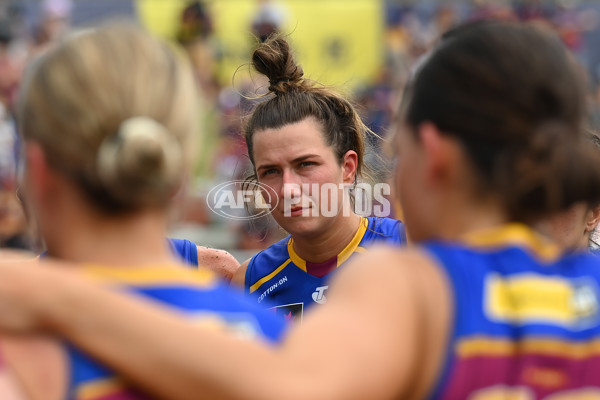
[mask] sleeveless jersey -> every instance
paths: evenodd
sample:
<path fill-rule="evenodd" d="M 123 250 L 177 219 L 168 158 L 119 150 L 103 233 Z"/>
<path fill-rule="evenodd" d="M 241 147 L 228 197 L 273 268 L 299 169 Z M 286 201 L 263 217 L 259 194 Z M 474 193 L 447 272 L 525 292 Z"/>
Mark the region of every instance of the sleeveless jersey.
<path fill-rule="evenodd" d="M 243 294 L 221 283 L 217 277 L 209 271 L 180 268 L 143 268 L 119 269 L 107 267 L 84 267 L 84 272 L 96 280 L 113 285 L 136 296 L 142 296 L 165 304 L 177 310 L 195 324 L 203 325 L 211 329 L 228 330 L 233 331 L 244 337 L 260 337 L 272 342 L 277 341 L 283 334 L 284 322 L 267 311 L 248 301 Z M 112 371 L 71 345 L 67 344 L 68 356 L 71 367 L 71 374 L 68 399 L 79 400 L 133 400 L 148 398 L 128 387 Z"/>
<path fill-rule="evenodd" d="M 301 320 L 304 310 L 315 304 L 325 304 L 328 282 L 336 268 L 344 263 L 354 254 L 365 251 L 366 247 L 376 242 L 385 242 L 395 244 L 406 243 L 404 225 L 399 221 L 387 218 L 363 217 L 358 230 L 349 244 L 338 254 L 336 258 L 330 261 L 334 265 L 312 265 L 298 256 L 294 250 L 293 239 L 289 236 L 253 256 L 246 271 L 245 282 L 245 291 L 251 295 L 257 303 L 268 308 L 272 307 L 276 313 L 281 315 L 288 320 Z M 320 268 L 330 272 L 322 276 L 318 273 Z M 317 275 L 306 272 L 311 267 L 315 270 Z"/>
<path fill-rule="evenodd" d="M 600 398 L 600 283 L 600 260 L 589 253 L 559 255 L 558 249 L 549 244 L 523 225 L 508 225 L 504 227 L 468 236 L 465 245 L 432 242 L 425 244 L 426 250 L 432 254 L 446 274 L 453 293 L 455 316 L 444 368 L 431 398 L 436 399 L 520 399 L 527 400 L 542 399 L 555 400 Z"/>

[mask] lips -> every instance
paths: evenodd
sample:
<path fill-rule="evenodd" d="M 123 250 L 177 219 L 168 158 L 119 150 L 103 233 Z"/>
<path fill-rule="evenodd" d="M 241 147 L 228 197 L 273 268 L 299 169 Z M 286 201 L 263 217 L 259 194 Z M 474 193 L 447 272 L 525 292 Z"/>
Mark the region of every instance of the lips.
<path fill-rule="evenodd" d="M 309 205 L 305 205 L 307 206 L 296 206 L 292 207 L 285 211 L 284 212 L 284 216 L 298 217 L 299 216 L 308 215 L 309 211 L 312 207 Z"/>

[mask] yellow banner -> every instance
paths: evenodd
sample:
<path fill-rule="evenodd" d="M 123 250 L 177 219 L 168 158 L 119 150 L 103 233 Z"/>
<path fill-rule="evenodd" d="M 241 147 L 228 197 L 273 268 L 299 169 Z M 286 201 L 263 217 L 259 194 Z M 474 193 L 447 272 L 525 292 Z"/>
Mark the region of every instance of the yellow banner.
<path fill-rule="evenodd" d="M 371 81 L 376 77 L 383 61 L 384 44 L 383 39 L 384 12 L 382 0 L 282 0 L 273 2 L 282 22 L 282 32 L 288 34 L 294 48 L 297 60 L 303 67 L 306 76 L 322 83 L 352 89 L 361 84 Z M 257 43 L 252 34 L 251 25 L 259 10 L 260 2 L 256 0 L 219 0 L 204 2 L 209 6 L 214 22 L 216 46 L 220 55 L 219 78 L 222 84 L 229 85 L 237 68 L 249 62 L 252 49 Z M 138 14 L 145 25 L 154 32 L 165 37 L 173 38 L 177 30 L 179 14 L 188 2 L 181 0 L 137 0 Z"/>

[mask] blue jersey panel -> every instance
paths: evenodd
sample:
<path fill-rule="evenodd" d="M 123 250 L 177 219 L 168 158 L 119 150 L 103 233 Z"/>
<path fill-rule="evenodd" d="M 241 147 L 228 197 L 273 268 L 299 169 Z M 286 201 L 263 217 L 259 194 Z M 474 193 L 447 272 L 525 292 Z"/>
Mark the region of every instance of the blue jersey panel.
<path fill-rule="evenodd" d="M 265 310 L 247 299 L 242 292 L 231 288 L 224 284 L 210 272 L 184 269 L 145 269 L 128 271 L 93 267 L 85 269 L 93 277 L 99 277 L 102 281 L 115 285 L 135 296 L 142 296 L 164 304 L 175 309 L 195 324 L 205 326 L 209 329 L 222 330 L 233 332 L 244 338 L 260 338 L 272 342 L 278 341 L 284 333 L 285 323 L 271 311 Z M 71 370 L 71 377 L 69 389 L 69 399 L 77 399 L 81 398 L 97 400 L 120 399 L 147 399 L 125 385 L 112 371 L 71 345 L 67 345 Z"/>
<path fill-rule="evenodd" d="M 327 300 L 328 283 L 336 269 L 358 253 L 364 252 L 368 247 L 375 243 L 388 243 L 394 245 L 399 245 L 407 241 L 403 224 L 399 221 L 387 218 L 362 218 L 360 227 L 349 245 L 332 261 L 336 264 L 332 272 L 320 277 L 307 273 L 307 262 L 296 254 L 293 247 L 293 240 L 289 236 L 254 256 L 251 260 L 246 271 L 245 284 L 245 289 L 256 302 L 266 308 L 274 308 L 277 314 L 282 314 L 287 320 L 296 320 L 301 319 L 304 311 L 315 304 L 324 304 Z"/>
<path fill-rule="evenodd" d="M 168 239 L 171 247 L 175 254 L 179 255 L 183 262 L 189 265 L 194 266 L 198 266 L 198 255 L 197 248 L 196 244 L 188 240 L 182 239 L 174 239 L 170 238 L 172 239 Z"/>

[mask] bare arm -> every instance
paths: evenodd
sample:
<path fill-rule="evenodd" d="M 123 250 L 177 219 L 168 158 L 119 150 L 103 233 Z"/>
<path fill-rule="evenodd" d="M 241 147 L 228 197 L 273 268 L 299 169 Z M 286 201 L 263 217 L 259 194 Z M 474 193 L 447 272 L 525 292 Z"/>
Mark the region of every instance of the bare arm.
<path fill-rule="evenodd" d="M 245 277 L 247 269 L 251 260 L 250 258 L 240 265 L 240 266 L 232 278 L 231 281 L 232 286 L 236 286 L 240 288 L 244 288 L 245 286 Z"/>
<path fill-rule="evenodd" d="M 0 368 L 0 397 L 4 400 L 30 400 L 26 396 L 15 377 L 11 372 L 6 369 Z"/>
<path fill-rule="evenodd" d="M 3 336 L 0 342 L 0 347 L 8 368 L 18 381 L 18 385 L 27 394 L 26 398 L 32 400 L 60 400 L 67 397 L 68 365 L 65 351 L 57 341 L 50 337 L 39 335 L 13 335 L 11 336 Z M 5 399 L 4 394 L 0 398 Z"/>
<path fill-rule="evenodd" d="M 213 271 L 227 281 L 230 281 L 240 266 L 239 262 L 229 253 L 227 251 L 200 246 L 197 246 L 198 264 L 199 266 L 203 266 Z"/>
<path fill-rule="evenodd" d="M 443 323 L 449 319 L 445 284 L 428 259 L 416 253 L 399 254 L 397 250 L 383 250 L 370 252 L 342 270 L 332 288 L 327 305 L 310 314 L 302 326 L 295 327 L 280 348 L 273 348 L 259 342 L 242 341 L 226 334 L 218 334 L 191 326 L 175 314 L 160 306 L 149 307 L 146 302 L 107 291 L 61 271 L 44 271 L 44 286 L 52 290 L 36 290 L 34 281 L 40 281 L 39 275 L 27 277 L 14 273 L 12 289 L 2 283 L 8 274 L 0 269 L 0 310 L 9 303 L 11 291 L 19 304 L 28 302 L 35 304 L 34 317 L 42 316 L 45 326 L 63 335 L 130 378 L 139 385 L 166 399 L 196 399 L 201 392 L 208 398 L 239 399 L 317 398 L 336 399 L 392 398 L 401 394 L 405 399 L 415 391 L 415 376 L 435 376 L 427 371 L 427 358 L 418 352 L 429 347 L 422 347 L 423 329 L 429 329 L 430 320 L 423 320 L 424 307 L 431 308 L 429 304 L 419 301 L 421 290 L 426 285 L 437 291 L 432 308 L 442 311 L 434 319 L 442 321 L 440 334 L 429 339 L 444 338 L 447 330 Z M 398 268 L 398 263 L 416 271 L 431 271 L 423 278 L 412 279 L 406 268 Z M 439 339 L 432 347 L 441 349 L 445 339 Z"/>

